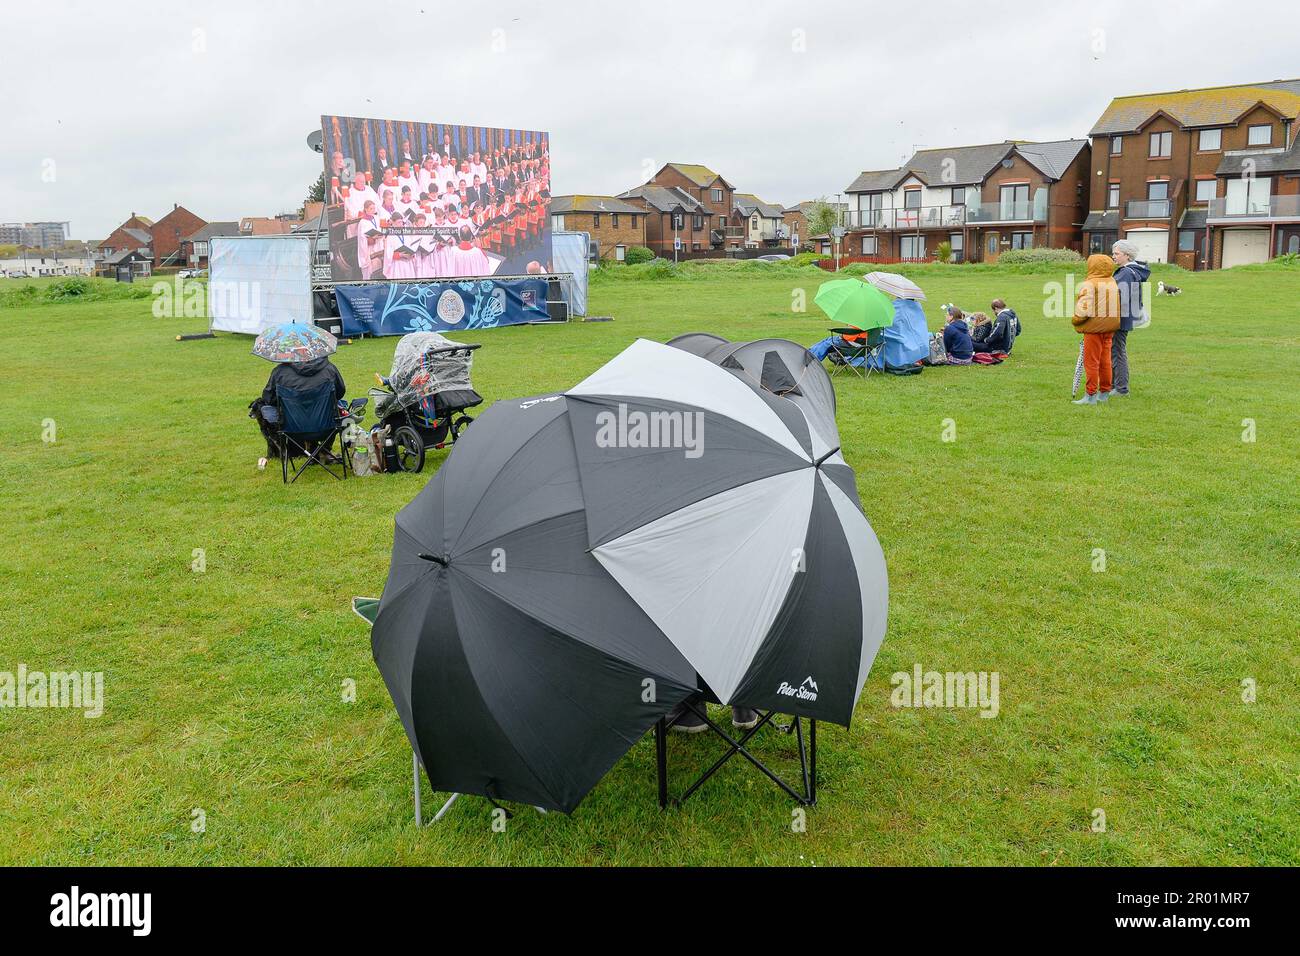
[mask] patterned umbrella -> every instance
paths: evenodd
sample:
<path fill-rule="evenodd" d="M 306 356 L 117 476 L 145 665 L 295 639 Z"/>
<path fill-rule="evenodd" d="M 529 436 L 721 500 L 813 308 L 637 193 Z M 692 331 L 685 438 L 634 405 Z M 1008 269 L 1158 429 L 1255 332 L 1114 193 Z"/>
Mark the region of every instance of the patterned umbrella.
<path fill-rule="evenodd" d="M 337 339 L 325 330 L 299 322 L 290 322 L 275 325 L 265 330 L 257 337 L 252 350 L 253 354 L 276 363 L 303 363 L 324 357 L 335 352 L 337 348 Z"/>
<path fill-rule="evenodd" d="M 926 296 L 917 284 L 903 276 L 893 273 L 878 271 L 865 275 L 865 281 L 884 292 L 897 298 L 919 300 L 925 300 Z"/>

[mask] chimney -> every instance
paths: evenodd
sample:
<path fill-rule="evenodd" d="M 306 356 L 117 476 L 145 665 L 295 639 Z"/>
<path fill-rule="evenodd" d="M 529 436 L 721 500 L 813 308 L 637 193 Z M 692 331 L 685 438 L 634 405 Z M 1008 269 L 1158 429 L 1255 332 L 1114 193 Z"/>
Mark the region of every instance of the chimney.
<path fill-rule="evenodd" d="M 173 210 L 175 210 L 179 208 L 179 207 L 178 203 L 174 203 L 173 206 Z"/>

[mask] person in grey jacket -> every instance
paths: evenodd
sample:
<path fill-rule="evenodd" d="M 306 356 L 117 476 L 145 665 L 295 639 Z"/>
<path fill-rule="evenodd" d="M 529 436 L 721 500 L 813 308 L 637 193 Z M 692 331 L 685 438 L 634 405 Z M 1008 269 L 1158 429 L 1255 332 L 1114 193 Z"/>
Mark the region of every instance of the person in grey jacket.
<path fill-rule="evenodd" d="M 1129 394 L 1129 366 L 1127 354 L 1127 336 L 1134 326 L 1134 321 L 1143 315 L 1143 286 L 1148 280 L 1151 273 L 1146 263 L 1137 260 L 1139 250 L 1135 243 L 1122 238 L 1113 245 L 1112 255 L 1117 265 L 1114 278 L 1119 288 L 1120 300 L 1120 328 L 1114 334 L 1112 342 L 1113 395 L 1121 396 Z"/>

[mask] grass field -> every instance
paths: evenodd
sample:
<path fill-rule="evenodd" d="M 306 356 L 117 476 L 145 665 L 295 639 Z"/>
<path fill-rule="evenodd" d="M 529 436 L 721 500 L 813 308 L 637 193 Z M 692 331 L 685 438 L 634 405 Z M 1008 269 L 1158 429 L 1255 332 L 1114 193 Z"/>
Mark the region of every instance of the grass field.
<path fill-rule="evenodd" d="M 1044 284 L 1064 275 L 934 266 L 917 270 L 934 329 L 941 301 L 980 309 L 999 294 L 1020 311 L 1025 333 L 1003 367 L 933 369 L 916 378 L 838 379 L 840 431 L 890 568 L 890 626 L 849 730 L 826 726 L 820 738 L 822 784 L 805 832 L 792 832 L 792 802 L 737 759 L 682 808 L 661 813 L 655 805 L 653 742 L 643 739 L 570 817 L 522 812 L 496 834 L 485 801 L 465 798 L 434 828 L 412 825 L 409 747 L 370 654 L 368 629 L 348 611 L 351 595 L 380 593 L 386 574 L 393 515 L 430 476 L 382 476 L 340 484 L 314 473 L 286 489 L 274 467 L 258 473 L 259 437 L 245 410 L 270 371 L 242 337 L 175 343 L 176 332 L 202 330 L 206 319 L 154 318 L 148 299 L 1 306 L 0 372 L 11 414 L 0 462 L 1 570 L 9 594 L 0 612 L 0 669 L 104 671 L 105 713 L 95 720 L 70 710 L 0 710 L 0 864 L 1300 864 L 1300 546 L 1297 411 L 1300 353 L 1292 307 L 1300 298 L 1300 269 L 1258 269 L 1178 276 L 1184 295 L 1156 300 L 1153 326 L 1132 335 L 1133 395 L 1088 409 L 1067 402 L 1078 339 L 1067 320 L 1043 317 Z M 568 387 L 640 336 L 663 340 L 687 330 L 816 341 L 827 324 L 810 302 L 823 273 L 808 267 L 699 268 L 659 282 L 601 276 L 592 286 L 591 311 L 615 322 L 503 329 L 458 337 L 479 342 L 474 381 L 488 401 Z M 1000 713 L 891 707 L 891 673 L 922 669 L 999 672 Z M 356 395 L 392 358 L 393 339 L 342 346 L 335 360 Z M 717 754 L 708 739 L 671 740 L 680 780 Z M 790 768 L 787 740 L 767 736 L 758 751 Z M 796 288 L 806 290 L 809 312 L 792 312 Z M 940 440 L 946 418 L 955 421 L 956 442 Z"/>

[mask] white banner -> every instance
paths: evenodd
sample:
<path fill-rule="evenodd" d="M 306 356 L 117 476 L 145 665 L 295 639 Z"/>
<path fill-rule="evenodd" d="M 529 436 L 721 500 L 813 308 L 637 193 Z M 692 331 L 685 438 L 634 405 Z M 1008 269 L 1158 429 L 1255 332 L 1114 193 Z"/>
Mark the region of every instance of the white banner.
<path fill-rule="evenodd" d="M 208 302 L 211 329 L 256 335 L 270 326 L 283 322 L 311 322 L 313 315 L 311 285 L 312 242 L 310 237 L 284 235 L 252 237 L 215 237 L 210 240 Z"/>

